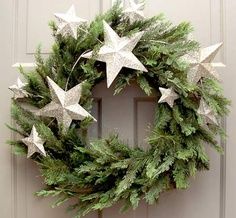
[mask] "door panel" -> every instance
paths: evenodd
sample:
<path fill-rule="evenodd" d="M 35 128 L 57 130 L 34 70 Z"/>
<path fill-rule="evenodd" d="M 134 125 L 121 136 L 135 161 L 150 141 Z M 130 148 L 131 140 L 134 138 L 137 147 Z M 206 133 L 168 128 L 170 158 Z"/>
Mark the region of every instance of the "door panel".
<path fill-rule="evenodd" d="M 120 204 L 103 211 L 103 218 L 113 218 L 191 218 L 232 218 L 236 216 L 235 210 L 236 180 L 234 167 L 236 163 L 235 150 L 234 144 L 236 137 L 234 130 L 236 115 L 234 108 L 236 100 L 236 88 L 234 79 L 236 48 L 234 44 L 236 36 L 235 18 L 236 4 L 234 0 L 180 0 L 176 1 L 168 0 L 147 0 L 145 12 L 149 16 L 164 12 L 167 18 L 172 20 L 176 24 L 183 20 L 190 21 L 195 29 L 193 37 L 200 41 L 203 47 L 224 40 L 224 47 L 218 56 L 218 60 L 227 64 L 226 68 L 220 71 L 226 95 L 232 99 L 232 112 L 227 120 L 223 122 L 229 136 L 227 142 L 220 140 L 223 147 L 227 146 L 225 156 L 221 157 L 210 148 L 206 148 L 211 158 L 211 170 L 207 172 L 200 172 L 191 182 L 191 189 L 184 191 L 175 191 L 162 194 L 158 205 L 148 206 L 142 202 L 136 211 L 130 211 L 124 215 L 119 213 Z M 10 153 L 10 149 L 5 145 L 5 141 L 10 138 L 10 133 L 3 124 L 10 123 L 10 92 L 6 92 L 8 86 L 14 83 L 19 73 L 11 68 L 12 64 L 18 62 L 32 62 L 35 48 L 42 42 L 42 50 L 45 55 L 49 53 L 52 42 L 51 33 L 47 25 L 48 21 L 53 19 L 53 12 L 65 12 L 73 2 L 80 17 L 90 20 L 98 13 L 106 10 L 111 7 L 112 0 L 59 0 L 43 1 L 21 0 L 1 0 L 0 5 L 0 24 L 3 32 L 0 36 L 0 67 L 2 76 L 0 82 L 0 100 L 5 103 L 0 108 L 0 141 L 1 145 L 0 160 L 0 197 L 0 218 L 36 218 L 40 217 L 51 218 L 70 218 L 71 214 L 65 214 L 65 207 L 54 209 L 50 208 L 51 199 L 46 200 L 35 197 L 32 193 L 40 189 L 42 181 L 35 165 L 32 161 L 14 157 Z M 92 112 L 98 121 L 88 132 L 91 139 L 117 132 L 121 138 L 133 146 L 140 146 L 146 150 L 147 146 L 145 139 L 149 132 L 149 128 L 152 124 L 156 96 L 148 97 L 134 84 L 128 87 L 119 96 L 113 96 L 112 87 L 108 90 L 103 82 L 95 88 L 93 93 L 96 100 Z M 87 217 L 98 218 L 97 213 L 93 213 Z"/>
<path fill-rule="evenodd" d="M 141 98 L 136 98 L 134 103 L 134 144 L 144 149 L 145 150 L 149 148 L 147 141 L 147 137 L 150 133 L 151 130 L 153 126 L 152 124 L 153 124 L 155 109 L 157 98 L 145 97 Z"/>
<path fill-rule="evenodd" d="M 69 9 L 69 8 L 73 3 L 76 8 L 76 11 L 79 17 L 89 20 L 92 20 L 97 13 L 99 12 L 100 8 L 101 1 L 88 0 L 84 1 L 80 0 L 71 0 L 67 1 L 61 0 L 50 0 L 51 7 L 49 7 L 49 1 L 45 0 L 42 0 L 36 3 L 34 0 L 27 0 L 27 32 L 26 30 L 27 37 L 27 53 L 35 53 L 35 47 L 41 42 L 44 53 L 49 53 L 51 45 L 53 41 L 50 28 L 48 28 L 48 22 L 55 19 L 53 15 L 55 12 L 62 13 Z"/>
<path fill-rule="evenodd" d="M 94 132 L 101 132 L 101 137 L 107 137 L 111 134 L 115 134 L 118 133 L 119 137 L 126 142 L 131 146 L 135 146 L 138 144 L 141 146 L 145 145 L 145 141 L 143 136 L 148 132 L 148 124 L 152 122 L 153 118 L 154 110 L 154 104 L 156 100 L 155 96 L 147 97 L 145 93 L 135 84 L 128 86 L 118 95 L 114 95 L 114 86 L 111 86 L 108 90 L 105 81 L 95 86 L 93 91 L 93 95 L 96 99 L 100 99 L 99 107 L 100 114 L 99 121 L 96 127 L 100 126 L 101 130 L 97 130 Z M 141 137 L 137 137 L 138 133 L 142 134 Z M 148 114 L 148 116 L 142 116 L 141 112 L 142 114 Z"/>
<path fill-rule="evenodd" d="M 52 44 L 51 32 L 47 24 L 49 20 L 55 20 L 52 13 L 59 12 L 64 13 L 73 4 L 75 5 L 78 15 L 86 19 L 91 20 L 101 9 L 101 1 L 94 2 L 93 0 L 84 1 L 72 0 L 66 1 L 60 0 L 44 1 L 20 0 L 22 1 L 14 0 L 12 9 L 15 9 L 13 11 L 15 20 L 14 25 L 14 39 L 13 58 L 12 62 L 9 66 L 16 62 L 32 62 L 34 59 L 34 53 L 39 43 L 42 43 L 42 52 L 46 55 L 50 52 L 50 48 Z M 67 205 L 54 209 L 49 206 L 53 203 L 53 198 L 45 199 L 41 199 L 33 195 L 33 193 L 40 190 L 43 186 L 43 181 L 36 165 L 30 160 L 25 160 L 25 158 L 13 157 L 13 174 L 12 181 L 13 183 L 12 208 L 14 208 L 14 213 L 17 218 L 40 218 L 38 217 L 53 218 L 55 217 L 60 218 L 70 217 L 74 214 L 66 213 L 66 207 Z M 93 213 L 86 217 L 90 218 L 97 218 L 97 213 Z M 16 72 L 14 72 L 14 78 L 11 83 L 14 83 L 16 78 Z M 96 104 L 93 110 L 96 117 Z M 92 131 L 96 131 L 96 127 L 94 127 Z"/>
<path fill-rule="evenodd" d="M 43 53 L 48 54 L 50 51 L 51 46 L 53 42 L 52 34 L 51 30 L 48 25 L 49 21 L 56 20 L 53 14 L 57 12 L 58 13 L 65 13 L 69 9 L 72 4 L 75 6 L 77 15 L 82 18 L 86 19 L 90 21 L 100 12 L 103 5 L 102 0 L 85 0 L 87 1 L 79 0 L 49 0 L 51 1 L 43 0 L 36 2 L 32 0 L 13 0 L 13 15 L 15 20 L 14 23 L 14 59 L 14 63 L 19 62 L 34 62 L 34 55 L 36 48 L 40 45 Z"/>

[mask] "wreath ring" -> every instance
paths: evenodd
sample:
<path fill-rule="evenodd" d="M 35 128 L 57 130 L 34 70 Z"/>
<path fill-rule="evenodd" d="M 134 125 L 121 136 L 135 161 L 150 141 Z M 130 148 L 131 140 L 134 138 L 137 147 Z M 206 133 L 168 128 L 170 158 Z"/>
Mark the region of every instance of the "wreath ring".
<path fill-rule="evenodd" d="M 51 23 L 55 39 L 51 54 L 45 61 L 42 57 L 39 50 L 36 56 L 37 68 L 30 72 L 25 72 L 23 68 L 19 68 L 27 83 L 23 83 L 19 80 L 17 85 L 9 88 L 16 94 L 12 102 L 12 118 L 17 122 L 17 128 L 8 126 L 14 131 L 20 134 L 24 139 L 8 141 L 13 146 L 16 154 L 28 154 L 39 166 L 42 175 L 47 188 L 38 192 L 37 196 L 57 196 L 59 200 L 54 204 L 59 205 L 72 198 L 76 198 L 78 202 L 70 207 L 77 210 L 77 217 L 83 216 L 94 210 L 101 210 L 111 206 L 119 200 L 125 200 L 123 211 L 130 207 L 136 208 L 142 198 L 149 204 L 153 204 L 158 200 L 161 193 L 171 189 L 185 189 L 189 187 L 189 178 L 195 175 L 198 170 L 209 169 L 209 160 L 205 150 L 205 142 L 211 145 L 218 151 L 222 151 L 216 140 L 216 135 L 223 132 L 217 120 L 228 112 L 229 101 L 223 96 L 217 80 L 210 75 L 213 71 L 211 61 L 219 46 L 213 48 L 214 52 L 198 65 L 198 70 L 192 66 L 191 58 L 186 61 L 185 56 L 199 51 L 199 46 L 197 42 L 189 39 L 188 35 L 192 30 L 191 26 L 185 22 L 175 26 L 164 19 L 162 15 L 155 17 L 141 20 L 131 23 L 129 19 L 123 17 L 122 9 L 117 4 L 104 15 L 98 16 L 89 26 L 83 25 L 78 30 L 78 38 L 58 34 L 58 28 L 55 23 Z M 163 96 L 157 102 L 153 129 L 147 140 L 151 148 L 145 151 L 137 147 L 131 147 L 125 144 L 115 135 L 89 142 L 86 136 L 87 130 L 93 119 L 87 111 L 91 110 L 93 100 L 91 94 L 92 88 L 106 78 L 105 63 L 95 60 L 104 41 L 103 20 L 106 20 L 119 36 L 131 38 L 140 31 L 144 33 L 133 50 L 134 54 L 146 68 L 148 72 L 124 68 L 120 72 L 115 81 L 115 94 L 119 94 L 130 82 L 135 81 L 148 96 L 155 90 Z M 50 115 L 57 115 L 57 120 L 43 115 L 40 111 L 54 100 L 54 105 L 50 105 Z M 188 80 L 188 75 L 193 67 L 197 76 L 202 73 L 198 83 Z M 22 103 L 36 107 L 41 113 L 35 113 L 25 108 Z M 64 116 L 64 112 L 58 109 L 59 102 L 64 105 L 70 117 Z M 81 58 L 89 49 L 94 51 L 90 59 Z M 59 119 L 66 124 L 68 128 L 60 124 Z M 79 99 L 79 106 L 74 102 Z M 75 120 L 80 115 L 84 118 Z"/>

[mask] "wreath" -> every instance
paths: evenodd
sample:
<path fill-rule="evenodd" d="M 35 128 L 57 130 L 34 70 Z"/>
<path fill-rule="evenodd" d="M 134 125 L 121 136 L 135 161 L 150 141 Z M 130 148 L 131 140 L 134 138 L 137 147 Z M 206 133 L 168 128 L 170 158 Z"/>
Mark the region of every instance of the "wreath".
<path fill-rule="evenodd" d="M 212 62 L 222 44 L 217 44 L 200 50 L 198 43 L 190 38 L 189 34 L 192 30 L 189 23 L 183 22 L 176 26 L 172 24 L 161 15 L 150 18 L 144 18 L 142 10 L 143 4 L 136 4 L 130 0 L 130 7 L 123 9 L 118 2 L 106 14 L 97 16 L 94 21 L 89 24 L 84 20 L 77 17 L 73 5 L 66 14 L 55 14 L 60 24 L 50 23 L 55 41 L 51 53 L 48 58 L 43 58 L 39 48 L 36 54 L 36 68 L 27 72 L 21 67 L 19 68 L 24 77 L 26 82 L 19 81 L 9 88 L 15 93 L 12 102 L 11 114 L 17 125 L 8 127 L 19 134 L 22 139 L 9 141 L 17 155 L 26 155 L 37 163 L 47 188 L 36 193 L 40 196 L 58 196 L 55 205 L 59 205 L 72 198 L 76 199 L 76 203 L 70 207 L 76 210 L 77 217 L 81 217 L 92 211 L 110 207 L 118 201 L 124 200 L 123 210 L 137 207 L 142 198 L 149 204 L 157 202 L 161 193 L 174 189 L 185 189 L 189 187 L 189 178 L 194 176 L 198 170 L 209 170 L 209 159 L 204 146 L 211 146 L 219 152 L 223 152 L 216 139 L 217 134 L 223 136 L 224 132 L 220 125 L 220 118 L 227 114 L 229 102 L 223 95 L 218 79 L 218 75 L 213 66 L 222 66 Z M 116 96 L 134 81 L 138 84 L 147 95 L 157 93 L 155 116 L 153 128 L 147 140 L 150 147 L 146 151 L 136 146 L 130 146 L 120 140 L 118 136 L 114 134 L 107 138 L 99 138 L 90 142 L 87 136 L 88 127 L 97 120 L 90 114 L 93 101 L 92 93 L 93 87 L 106 79 L 108 87 L 113 83 Z"/>

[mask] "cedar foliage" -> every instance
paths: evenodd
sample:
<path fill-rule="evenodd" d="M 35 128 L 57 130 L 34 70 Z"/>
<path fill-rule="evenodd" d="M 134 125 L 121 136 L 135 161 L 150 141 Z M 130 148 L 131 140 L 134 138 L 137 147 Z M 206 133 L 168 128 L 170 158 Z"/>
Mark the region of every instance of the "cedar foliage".
<path fill-rule="evenodd" d="M 210 145 L 218 151 L 222 150 L 216 139 L 217 134 L 225 135 L 221 127 L 210 125 L 206 128 L 202 126 L 202 119 L 196 112 L 199 105 L 200 97 L 204 98 L 219 118 L 227 115 L 229 102 L 223 95 L 218 82 L 210 78 L 202 80 L 201 84 L 190 84 L 187 79 L 188 64 L 181 59 L 183 55 L 197 50 L 199 46 L 197 42 L 189 39 L 188 35 L 193 30 L 189 23 L 183 22 L 176 26 L 169 22 L 161 15 L 130 24 L 128 20 L 122 17 L 121 9 L 116 5 L 103 15 L 97 16 L 91 24 L 78 31 L 78 39 L 56 35 L 57 26 L 54 22 L 50 23 L 55 41 L 49 58 L 43 59 L 39 49 L 36 56 L 37 68 L 29 73 L 20 68 L 20 70 L 28 84 L 26 89 L 31 95 L 23 100 L 12 102 L 12 117 L 16 122 L 17 128 L 9 127 L 23 137 L 28 136 L 34 124 L 42 139 L 46 140 L 45 147 L 48 156 L 44 157 L 35 154 L 32 159 L 37 162 L 47 187 L 36 194 L 40 196 L 55 196 L 59 199 L 55 203 L 55 207 L 72 198 L 77 199 L 77 203 L 69 208 L 77 210 L 77 217 L 81 217 L 94 210 L 101 210 L 112 205 L 120 200 L 124 200 L 125 204 L 122 210 L 137 206 L 142 198 L 149 204 L 157 202 L 161 193 L 171 189 L 185 189 L 189 187 L 189 178 L 195 175 L 198 170 L 209 169 L 209 159 L 204 147 Z M 133 148 L 123 143 L 116 135 L 90 142 L 86 138 L 86 131 L 91 122 L 90 118 L 82 121 L 74 121 L 67 132 L 62 132 L 55 119 L 35 116 L 21 105 L 22 101 L 37 108 L 41 108 L 50 102 L 50 94 L 46 79 L 47 75 L 62 88 L 69 89 L 85 80 L 82 97 L 80 104 L 89 111 L 92 106 L 91 90 L 98 83 L 105 79 L 105 64 L 92 59 L 88 60 L 81 57 L 75 67 L 76 60 L 86 51 L 93 50 L 97 51 L 102 46 L 103 38 L 103 19 L 121 36 L 128 36 L 140 31 L 145 31 L 144 35 L 133 52 L 148 70 L 148 74 L 130 69 L 122 69 L 116 80 L 115 94 L 119 94 L 134 79 L 148 96 L 154 89 L 157 93 L 159 87 L 173 87 L 180 96 L 172 109 L 166 104 L 156 104 L 154 127 L 148 139 L 150 149 L 145 151 L 137 147 Z M 24 144 L 20 141 L 8 141 L 15 149 L 16 154 L 25 154 L 27 150 Z"/>

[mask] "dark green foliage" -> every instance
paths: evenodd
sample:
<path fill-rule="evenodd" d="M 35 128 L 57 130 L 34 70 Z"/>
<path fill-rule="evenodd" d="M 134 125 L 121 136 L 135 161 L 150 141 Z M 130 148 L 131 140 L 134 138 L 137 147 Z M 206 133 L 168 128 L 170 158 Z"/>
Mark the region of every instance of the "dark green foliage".
<path fill-rule="evenodd" d="M 55 43 L 52 48 L 52 52 L 47 59 L 43 59 L 39 48 L 36 58 L 37 68 L 30 73 L 20 69 L 28 83 L 26 90 L 31 94 L 22 101 L 12 101 L 12 117 L 17 124 L 17 128 L 9 127 L 23 137 L 28 135 L 34 125 L 42 138 L 47 142 L 44 144 L 47 154 L 45 158 L 34 154 L 33 159 L 37 162 L 45 181 L 46 189 L 37 193 L 38 196 L 53 196 L 58 197 L 55 207 L 71 198 L 76 198 L 79 202 L 71 207 L 77 210 L 77 218 L 95 210 L 101 210 L 112 205 L 121 199 L 125 200 L 124 211 L 130 207 L 136 208 L 142 199 L 151 204 L 157 202 L 162 192 L 172 189 L 186 189 L 189 185 L 189 178 L 195 175 L 198 170 L 209 169 L 209 161 L 205 148 L 205 144 L 209 144 L 218 151 L 223 152 L 216 140 L 216 134 L 224 135 L 221 127 L 210 125 L 206 128 L 202 127 L 202 119 L 196 112 L 202 96 L 220 119 L 227 114 L 229 102 L 223 95 L 218 82 L 212 79 L 204 79 L 201 84 L 195 85 L 189 83 L 187 79 L 188 64 L 180 60 L 183 55 L 198 49 L 198 43 L 188 39 L 188 35 L 192 30 L 191 26 L 184 22 L 176 26 L 165 20 L 162 15 L 130 24 L 128 20 L 122 18 L 121 9 L 116 5 L 104 15 L 97 16 L 95 20 L 88 26 L 84 26 L 82 30 L 78 30 L 78 39 L 56 35 L 57 26 L 52 22 L 50 23 L 55 39 Z M 139 31 L 145 31 L 144 35 L 133 52 L 138 57 L 148 70 L 148 74 L 130 69 L 123 69 L 117 78 L 115 94 L 119 94 L 123 89 L 133 81 L 137 82 L 141 89 L 148 95 L 154 93 L 159 95 L 159 87 L 173 87 L 180 96 L 172 110 L 167 104 L 157 104 L 153 129 L 148 139 L 150 149 L 145 151 L 137 147 L 133 148 L 125 144 L 113 135 L 106 139 L 99 139 L 89 143 L 86 135 L 88 127 L 91 123 L 91 119 L 73 122 L 68 132 L 62 132 L 55 119 L 49 118 L 39 118 L 23 107 L 22 103 L 42 109 L 51 99 L 45 76 L 51 77 L 60 87 L 68 90 L 84 80 L 83 93 L 80 104 L 89 111 L 92 106 L 92 100 L 91 90 L 98 83 L 105 79 L 105 64 L 94 60 L 81 59 L 82 54 L 87 51 L 94 50 L 94 56 L 102 45 L 103 39 L 103 20 L 107 21 L 120 36 L 129 36 Z M 8 141 L 13 146 L 16 154 L 26 154 L 26 148 L 21 141 Z"/>

